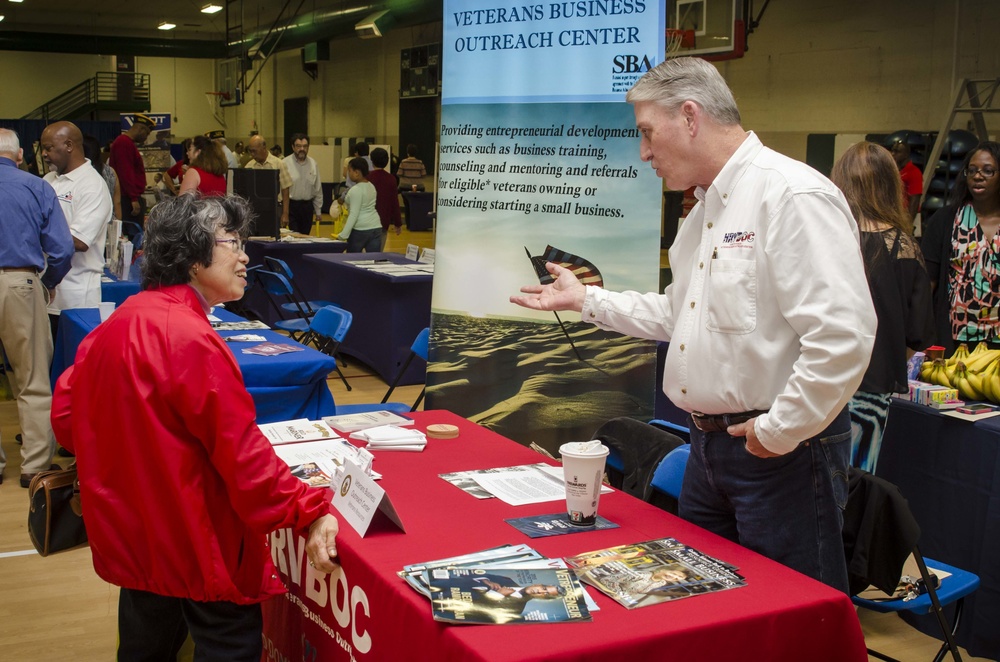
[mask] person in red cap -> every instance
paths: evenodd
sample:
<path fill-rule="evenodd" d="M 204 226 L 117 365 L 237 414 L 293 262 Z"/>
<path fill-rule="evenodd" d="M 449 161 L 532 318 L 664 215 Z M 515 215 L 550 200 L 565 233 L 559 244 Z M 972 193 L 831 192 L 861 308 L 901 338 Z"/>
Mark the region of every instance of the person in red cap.
<path fill-rule="evenodd" d="M 110 150 L 110 164 L 119 178 L 122 199 L 121 204 L 123 221 L 129 221 L 143 228 L 144 222 L 145 205 L 142 195 L 146 187 L 146 177 L 144 163 L 136 145 L 144 144 L 155 124 L 154 120 L 144 114 L 135 114 L 130 128 L 113 141 Z M 130 238 L 135 235 L 135 227 L 126 225 L 123 229 Z"/>

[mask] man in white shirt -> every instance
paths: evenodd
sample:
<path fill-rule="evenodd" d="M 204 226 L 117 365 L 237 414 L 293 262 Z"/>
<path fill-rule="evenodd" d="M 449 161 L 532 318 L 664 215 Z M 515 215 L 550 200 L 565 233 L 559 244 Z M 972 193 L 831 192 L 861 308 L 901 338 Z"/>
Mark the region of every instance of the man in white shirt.
<path fill-rule="evenodd" d="M 69 122 L 57 122 L 46 127 L 41 136 L 42 157 L 51 170 L 43 177 L 55 190 L 72 236 L 75 250 L 70 271 L 58 286 L 48 308 L 53 324 L 53 338 L 60 311 L 75 308 L 96 308 L 101 300 L 101 279 L 105 265 L 105 248 L 107 227 L 112 215 L 112 200 L 105 180 L 84 155 L 82 134 L 77 126 Z"/>
<path fill-rule="evenodd" d="M 289 226 L 291 230 L 306 235 L 311 234 L 313 219 L 318 224 L 321 219 L 323 195 L 317 163 L 314 159 L 308 156 L 309 140 L 305 134 L 297 133 L 292 136 L 292 154 L 282 159 L 292 179 L 289 195 Z"/>
<path fill-rule="evenodd" d="M 740 115 L 728 86 L 713 65 L 695 57 L 666 60 L 645 75 L 628 93 L 641 135 L 640 155 L 674 191 L 695 186 L 699 201 L 685 221 L 668 253 L 674 281 L 662 294 L 616 293 L 581 284 L 570 271 L 549 263 L 555 282 L 521 288 L 528 295 L 511 297 L 513 303 L 540 310 L 577 310 L 587 322 L 639 337 L 669 341 L 663 389 L 675 404 L 691 413 L 691 450 L 680 499 L 681 517 L 846 592 L 847 578 L 841 535 L 850 451 L 850 418 L 845 406 L 860 383 L 872 351 L 876 322 L 860 252 L 857 226 L 841 193 L 828 179 L 804 165 L 768 149 L 740 126 Z"/>

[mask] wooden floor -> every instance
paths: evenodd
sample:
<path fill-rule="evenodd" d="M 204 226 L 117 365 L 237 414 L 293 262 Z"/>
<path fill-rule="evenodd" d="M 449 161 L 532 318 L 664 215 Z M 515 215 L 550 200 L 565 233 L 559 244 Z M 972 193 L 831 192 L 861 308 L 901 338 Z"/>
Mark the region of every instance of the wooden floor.
<path fill-rule="evenodd" d="M 14 438 L 20 432 L 15 402 L 0 402 L 0 439 L 8 461 L 0 491 L 0 660 L 15 662 L 47 662 L 51 660 L 70 660 L 84 662 L 113 660 L 116 648 L 116 623 L 118 589 L 99 579 L 93 571 L 89 548 L 83 548 L 43 558 L 35 553 L 26 533 L 27 491 L 19 486 L 20 452 Z M 860 616 L 865 635 L 871 647 L 904 660 L 931 660 L 939 642 L 917 632 L 892 615 L 866 614 Z M 367 367 L 349 359 L 346 374 L 354 390 L 348 393 L 336 375 L 328 382 L 337 403 L 379 402 L 387 387 L 383 380 Z M 404 229 L 402 236 L 390 235 L 387 250 L 404 253 L 407 242 L 433 248 L 434 237 L 430 232 L 410 233 Z M 393 396 L 393 401 L 414 402 L 421 386 L 400 387 Z M 190 650 L 182 652 L 182 659 L 190 659 Z M 70 460 L 57 458 L 64 466 Z"/>

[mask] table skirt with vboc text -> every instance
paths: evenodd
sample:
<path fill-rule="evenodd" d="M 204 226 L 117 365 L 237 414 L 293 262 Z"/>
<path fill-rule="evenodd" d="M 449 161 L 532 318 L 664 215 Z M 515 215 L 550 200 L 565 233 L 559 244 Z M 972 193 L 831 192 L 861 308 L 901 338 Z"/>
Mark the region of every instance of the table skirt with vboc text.
<path fill-rule="evenodd" d="M 414 412 L 417 430 L 435 422 L 459 425 L 461 436 L 451 440 L 430 439 L 424 452 L 377 452 L 374 468 L 385 476 L 381 482 L 406 527 L 405 535 L 388 522 L 376 522 L 363 539 L 343 521 L 337 543 L 342 570 L 327 577 L 308 567 L 302 538 L 282 529 L 268 539 L 278 571 L 292 592 L 264 603 L 264 660 L 336 660 L 531 661 L 740 661 L 851 662 L 868 660 L 855 609 L 846 595 L 616 490 L 600 498 L 600 513 L 621 527 L 532 540 L 504 522 L 505 518 L 559 512 L 564 501 L 514 507 L 495 499 L 478 500 L 437 477 L 441 473 L 545 461 L 540 455 L 446 411 Z M 744 587 L 629 611 L 595 590 L 589 589 L 601 608 L 589 623 L 493 625 L 450 625 L 433 621 L 429 602 L 395 575 L 402 566 L 507 544 L 527 543 L 546 556 L 557 557 L 669 536 L 739 567 L 748 584 Z"/>

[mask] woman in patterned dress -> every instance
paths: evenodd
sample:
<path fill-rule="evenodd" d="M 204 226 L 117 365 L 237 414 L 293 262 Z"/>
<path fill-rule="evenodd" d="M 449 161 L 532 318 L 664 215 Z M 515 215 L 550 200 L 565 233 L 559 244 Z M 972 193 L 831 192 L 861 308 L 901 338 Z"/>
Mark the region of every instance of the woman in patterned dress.
<path fill-rule="evenodd" d="M 1000 348 L 1000 238 L 997 233 L 1000 222 L 1000 143 L 985 140 L 967 155 L 960 176 L 955 185 L 952 203 L 935 213 L 927 224 L 922 244 L 926 265 L 935 289 L 934 296 L 935 324 L 938 344 L 944 345 L 949 355 L 962 341 L 972 347 L 983 340 L 992 347 Z"/>

